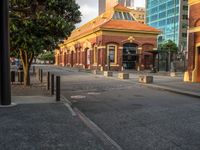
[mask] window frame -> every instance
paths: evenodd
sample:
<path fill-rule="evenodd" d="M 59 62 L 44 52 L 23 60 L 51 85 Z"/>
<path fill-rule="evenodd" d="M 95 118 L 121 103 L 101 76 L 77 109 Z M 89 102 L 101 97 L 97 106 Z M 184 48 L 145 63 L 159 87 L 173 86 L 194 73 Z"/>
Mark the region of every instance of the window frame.
<path fill-rule="evenodd" d="M 117 63 L 117 56 L 118 58 L 117 54 L 118 56 L 117 51 L 117 45 L 115 44 L 108 44 L 107 47 L 107 59 L 108 61 L 108 57 L 110 53 L 110 47 L 114 47 L 114 61 L 109 63 L 112 65 L 116 65 Z"/>

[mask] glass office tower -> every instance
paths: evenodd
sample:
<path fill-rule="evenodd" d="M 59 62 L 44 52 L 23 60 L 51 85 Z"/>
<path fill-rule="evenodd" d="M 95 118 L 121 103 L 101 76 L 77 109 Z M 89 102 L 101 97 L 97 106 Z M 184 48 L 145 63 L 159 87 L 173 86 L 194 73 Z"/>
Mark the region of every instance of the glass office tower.
<path fill-rule="evenodd" d="M 146 21 L 147 24 L 156 28 L 162 31 L 161 35 L 159 36 L 158 37 L 158 44 L 162 43 L 163 41 L 170 40 L 174 41 L 181 50 L 183 50 L 187 48 L 187 32 L 188 12 L 188 0 L 146 0 L 146 8 L 147 12 Z"/>

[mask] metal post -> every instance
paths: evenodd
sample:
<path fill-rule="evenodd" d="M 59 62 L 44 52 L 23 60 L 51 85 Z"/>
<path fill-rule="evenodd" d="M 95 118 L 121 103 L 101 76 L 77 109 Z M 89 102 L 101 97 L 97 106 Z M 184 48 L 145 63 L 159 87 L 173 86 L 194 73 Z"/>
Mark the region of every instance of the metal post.
<path fill-rule="evenodd" d="M 43 80 L 43 70 L 41 68 L 40 73 L 40 81 L 42 84 Z"/>
<path fill-rule="evenodd" d="M 9 18 L 8 11 L 9 9 L 8 4 L 8 0 L 1 0 L 0 3 L 0 20 L 1 24 L 0 31 L 0 38 L 1 36 L 0 43 L 0 81 L 0 105 L 10 105 L 11 103 L 11 94 L 10 77 L 10 63 L 9 59 L 10 55 L 9 42 L 9 31 L 8 16 Z"/>
<path fill-rule="evenodd" d="M 54 74 L 51 74 L 51 93 L 49 94 L 54 95 Z"/>
<path fill-rule="evenodd" d="M 40 78 L 38 78 L 40 82 L 41 73 L 41 69 L 39 69 L 39 76 L 38 77 Z"/>
<path fill-rule="evenodd" d="M 60 101 L 60 76 L 56 76 L 56 101 Z"/>
<path fill-rule="evenodd" d="M 169 56 L 168 67 L 168 71 L 171 71 L 171 49 L 169 49 Z"/>
<path fill-rule="evenodd" d="M 160 53 L 158 51 L 158 62 L 157 66 L 158 64 L 157 70 L 159 73 L 160 69 Z"/>
<path fill-rule="evenodd" d="M 108 71 L 110 71 L 110 54 L 108 57 L 108 64 L 107 62 L 108 67 Z"/>
<path fill-rule="evenodd" d="M 50 72 L 47 72 L 47 89 L 49 92 L 50 86 Z"/>
<path fill-rule="evenodd" d="M 13 84 L 15 81 L 15 71 L 11 71 L 11 83 Z"/>
<path fill-rule="evenodd" d="M 169 64 L 168 60 L 169 61 L 168 57 L 169 59 L 169 53 L 167 51 L 166 56 L 166 72 L 170 69 L 167 67 L 169 67 L 168 63 Z"/>
<path fill-rule="evenodd" d="M 33 68 L 33 75 L 35 75 L 35 66 L 31 67 Z"/>

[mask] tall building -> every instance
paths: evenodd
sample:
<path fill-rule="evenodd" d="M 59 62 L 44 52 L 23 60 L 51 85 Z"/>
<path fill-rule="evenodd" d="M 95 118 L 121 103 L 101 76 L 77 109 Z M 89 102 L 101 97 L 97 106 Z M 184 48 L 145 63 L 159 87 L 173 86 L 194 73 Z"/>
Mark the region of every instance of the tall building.
<path fill-rule="evenodd" d="M 132 8 L 134 5 L 134 0 L 99 0 L 99 15 L 103 13 L 107 10 L 111 8 L 120 3 L 121 4 L 126 7 Z"/>
<path fill-rule="evenodd" d="M 181 50 L 187 49 L 187 32 L 188 12 L 188 0 L 146 0 L 146 23 L 149 25 L 161 30 L 162 34 L 158 37 L 158 44 L 162 43 L 163 41 L 170 40 L 174 41 Z"/>
<path fill-rule="evenodd" d="M 145 20 L 146 12 L 145 8 L 141 7 L 138 7 L 131 9 L 131 12 L 132 14 L 139 23 L 145 24 Z"/>
<path fill-rule="evenodd" d="M 195 82 L 200 82 L 200 14 L 200 1 L 198 0 L 189 0 L 189 22 L 188 41 L 188 70 L 185 74 L 184 77 L 184 81 Z"/>
<path fill-rule="evenodd" d="M 99 5 L 98 3 L 99 9 L 99 15 L 105 12 L 106 0 L 99 0 Z"/>

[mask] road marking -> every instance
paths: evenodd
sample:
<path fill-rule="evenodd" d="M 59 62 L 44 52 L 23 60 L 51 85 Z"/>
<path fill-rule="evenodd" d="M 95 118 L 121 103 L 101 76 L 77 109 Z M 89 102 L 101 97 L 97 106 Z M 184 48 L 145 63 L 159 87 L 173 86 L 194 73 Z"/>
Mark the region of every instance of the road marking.
<path fill-rule="evenodd" d="M 70 105 L 68 103 L 64 103 L 64 105 L 68 108 L 71 113 L 73 117 L 77 116 L 77 115 Z"/>
<path fill-rule="evenodd" d="M 77 115 L 74 110 L 73 110 L 71 106 L 72 104 L 69 100 L 62 95 L 61 94 L 61 98 L 66 102 L 63 103 L 68 109 L 72 115 L 72 116 L 76 117 L 74 116 L 78 116 Z"/>
<path fill-rule="evenodd" d="M 114 147 L 117 150 L 123 150 L 120 145 L 119 145 L 112 139 L 99 127 L 92 121 L 86 116 L 77 108 L 74 108 L 74 110 L 79 117 L 89 129 L 91 129 L 94 134 L 99 138 L 100 138 L 101 141 L 105 143 L 103 144 L 107 144 L 106 145 Z"/>
<path fill-rule="evenodd" d="M 71 96 L 71 99 L 82 99 L 86 98 L 86 96 L 80 95 L 74 95 L 76 96 Z"/>
<path fill-rule="evenodd" d="M 86 94 L 91 95 L 100 95 L 100 93 L 96 92 L 89 92 Z"/>

